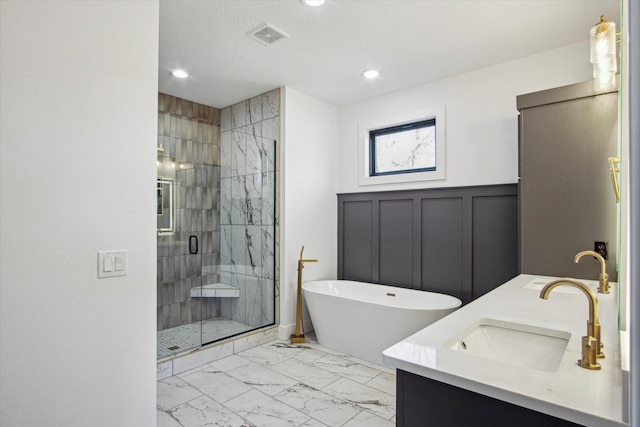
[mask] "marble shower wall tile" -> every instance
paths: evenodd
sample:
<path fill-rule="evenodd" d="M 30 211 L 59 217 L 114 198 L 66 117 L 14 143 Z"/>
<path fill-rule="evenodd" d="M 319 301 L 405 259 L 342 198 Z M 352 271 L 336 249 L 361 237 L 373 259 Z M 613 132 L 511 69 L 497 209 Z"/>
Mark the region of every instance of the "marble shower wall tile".
<path fill-rule="evenodd" d="M 259 144 L 261 160 L 261 164 L 262 172 L 271 172 L 275 170 L 276 142 L 275 140 L 262 137 L 258 139 Z"/>
<path fill-rule="evenodd" d="M 247 100 L 242 102 L 238 103 L 231 106 L 231 125 L 232 129 L 234 129 L 245 126 L 247 123 L 247 116 L 249 116 L 249 104 Z"/>
<path fill-rule="evenodd" d="M 263 172 L 263 163 L 261 154 L 262 146 L 261 142 L 262 138 L 256 137 L 253 135 L 245 135 L 245 144 L 246 148 L 245 163 L 245 174 L 254 174 Z"/>
<path fill-rule="evenodd" d="M 220 242 L 220 272 L 233 272 L 231 255 L 232 247 L 232 225 L 221 225 Z M 222 283 L 230 284 L 226 282 Z"/>
<path fill-rule="evenodd" d="M 232 146 L 232 131 L 226 131 L 221 133 L 220 150 L 220 174 L 221 178 L 224 178 L 232 176 L 231 170 L 232 168 L 231 160 Z"/>
<path fill-rule="evenodd" d="M 256 277 L 263 277 L 261 270 L 262 262 L 262 235 L 260 226 L 250 225 L 245 226 L 246 246 L 246 274 Z"/>
<path fill-rule="evenodd" d="M 247 263 L 246 258 L 246 230 L 244 225 L 231 225 L 231 254 L 230 258 L 231 270 L 233 273 L 246 274 L 246 267 Z"/>
<path fill-rule="evenodd" d="M 262 234 L 261 249 L 261 277 L 268 279 L 275 279 L 274 264 L 275 260 L 274 237 L 273 235 L 274 231 L 274 226 L 265 226 L 263 225 L 260 230 Z"/>
<path fill-rule="evenodd" d="M 262 325 L 262 293 L 261 282 L 259 278 L 251 277 L 247 276 L 246 281 L 246 321 L 249 326 L 258 326 Z"/>
<path fill-rule="evenodd" d="M 221 110 L 220 165 L 220 196 L 219 200 L 221 225 L 220 236 L 221 241 L 220 248 L 221 272 L 228 273 L 220 276 L 224 284 L 235 280 L 243 286 L 240 297 L 221 307 L 222 312 L 234 320 L 243 319 L 249 325 L 260 326 L 274 322 L 274 302 L 277 295 L 275 263 L 276 237 L 274 228 L 277 223 L 276 202 L 277 192 L 275 172 L 277 168 L 276 150 L 280 132 L 280 90 L 276 89 Z"/>
<path fill-rule="evenodd" d="M 262 95 L 262 116 L 263 120 L 279 116 L 280 114 L 280 90 L 276 89 Z"/>
<path fill-rule="evenodd" d="M 271 226 L 275 224 L 276 208 L 276 202 L 275 197 L 276 185 L 274 173 L 264 173 L 261 177 L 260 199 L 261 221 L 261 225 L 269 225 Z"/>
<path fill-rule="evenodd" d="M 262 121 L 262 97 L 260 96 L 249 99 L 249 123 L 258 123 Z"/>
<path fill-rule="evenodd" d="M 245 174 L 240 176 L 235 176 L 231 178 L 231 224 L 238 225 L 242 225 L 247 224 L 247 216 L 248 214 L 247 209 L 249 197 L 249 191 L 247 183 L 248 178 Z"/>
<path fill-rule="evenodd" d="M 240 176 L 245 175 L 246 171 L 246 134 L 235 130 L 231 132 L 231 176 Z"/>
<path fill-rule="evenodd" d="M 262 198 L 262 182 L 263 174 L 252 174 L 250 175 L 245 175 L 244 185 L 245 197 L 245 224 L 254 225 L 260 224 L 262 217 L 261 218 Z"/>
<path fill-rule="evenodd" d="M 262 285 L 262 289 L 261 322 L 262 325 L 270 324 L 275 322 L 275 314 L 274 310 L 275 300 L 275 287 L 271 285 L 271 280 L 265 279 L 259 279 L 264 282 L 268 282 Z"/>
<path fill-rule="evenodd" d="M 232 182 L 233 178 L 222 178 L 220 181 L 220 225 L 228 225 L 232 224 L 231 214 L 232 210 Z"/>
<path fill-rule="evenodd" d="M 221 132 L 225 132 L 231 130 L 232 127 L 231 122 L 231 107 L 228 107 L 221 110 Z"/>
<path fill-rule="evenodd" d="M 280 121 L 279 117 L 275 117 L 270 119 L 262 121 L 262 137 L 270 140 L 275 141 L 279 140 L 279 136 L 280 132 L 279 125 Z"/>
<path fill-rule="evenodd" d="M 244 324 L 248 324 L 246 317 L 246 307 L 247 293 L 246 278 L 244 275 L 236 274 L 231 274 L 229 278 L 228 277 L 229 282 L 224 282 L 236 287 L 240 290 L 240 297 L 231 299 L 230 304 L 230 314 L 229 318 L 233 320 Z"/>

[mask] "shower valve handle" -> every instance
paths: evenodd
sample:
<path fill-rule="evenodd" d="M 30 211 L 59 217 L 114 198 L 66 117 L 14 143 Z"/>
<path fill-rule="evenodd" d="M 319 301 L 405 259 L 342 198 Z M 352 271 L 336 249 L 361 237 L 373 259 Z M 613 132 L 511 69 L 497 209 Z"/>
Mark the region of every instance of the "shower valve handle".
<path fill-rule="evenodd" d="M 192 254 L 197 254 L 198 252 L 198 237 L 195 235 L 193 235 L 189 237 L 189 253 Z"/>

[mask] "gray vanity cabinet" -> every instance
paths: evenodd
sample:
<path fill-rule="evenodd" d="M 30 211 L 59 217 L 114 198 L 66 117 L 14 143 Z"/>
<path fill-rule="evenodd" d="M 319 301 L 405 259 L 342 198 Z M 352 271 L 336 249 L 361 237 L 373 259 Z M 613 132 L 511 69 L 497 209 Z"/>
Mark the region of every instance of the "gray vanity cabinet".
<path fill-rule="evenodd" d="M 421 427 L 425 426 L 450 427 L 472 426 L 511 427 L 577 427 L 577 424 L 480 394 L 397 369 L 396 427 Z"/>
<path fill-rule="evenodd" d="M 519 112 L 519 151 L 520 269 L 521 273 L 594 279 L 598 279 L 599 263 L 592 257 L 586 257 L 576 264 L 573 257 L 582 250 L 594 250 L 594 241 L 607 242 L 608 250 L 607 271 L 611 281 L 616 281 L 617 223 L 617 207 L 607 160 L 618 154 L 618 97 L 617 91 L 594 95 L 592 81 L 559 88 L 518 96 L 517 105 Z"/>

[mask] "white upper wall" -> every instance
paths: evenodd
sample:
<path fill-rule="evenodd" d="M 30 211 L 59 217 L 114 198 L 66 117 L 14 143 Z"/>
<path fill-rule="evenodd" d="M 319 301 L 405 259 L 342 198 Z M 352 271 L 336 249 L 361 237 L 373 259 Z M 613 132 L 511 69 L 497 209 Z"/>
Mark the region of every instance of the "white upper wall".
<path fill-rule="evenodd" d="M 588 41 L 525 58 L 395 92 L 365 101 L 340 107 L 339 156 L 339 192 L 343 193 L 406 189 L 515 183 L 517 179 L 518 142 L 516 96 L 588 80 L 592 78 Z M 446 110 L 446 179 L 414 183 L 358 186 L 359 162 L 358 148 L 363 140 L 358 130 L 360 125 L 393 121 L 400 122 L 419 111 L 436 109 L 443 106 Z"/>
<path fill-rule="evenodd" d="M 336 196 L 338 185 L 338 108 L 288 87 L 283 90 L 283 165 L 282 174 L 281 221 L 280 298 L 280 339 L 288 338 L 295 325 L 295 315 L 297 280 L 297 263 L 301 248 L 305 245 L 304 258 L 318 259 L 318 263 L 308 263 L 303 271 L 303 280 L 335 279 L 337 272 L 337 207 Z"/>
<path fill-rule="evenodd" d="M 156 250 L 155 209 L 158 35 L 158 1 L 94 2 L 7 1 L 0 1 L 0 328 L 0 426 L 24 426 L 156 426 L 156 372 Z M 128 276 L 97 280 L 97 251 L 127 249 L 128 253 Z"/>

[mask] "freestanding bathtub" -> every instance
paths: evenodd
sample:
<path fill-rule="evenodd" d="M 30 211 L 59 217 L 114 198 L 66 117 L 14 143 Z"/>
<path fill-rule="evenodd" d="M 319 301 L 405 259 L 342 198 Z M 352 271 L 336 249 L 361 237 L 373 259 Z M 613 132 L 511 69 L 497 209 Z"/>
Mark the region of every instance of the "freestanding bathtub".
<path fill-rule="evenodd" d="M 304 296 L 318 341 L 322 346 L 382 365 L 382 351 L 454 311 L 461 306 L 461 301 L 455 297 L 443 294 L 346 280 L 310 281 L 302 285 Z"/>

